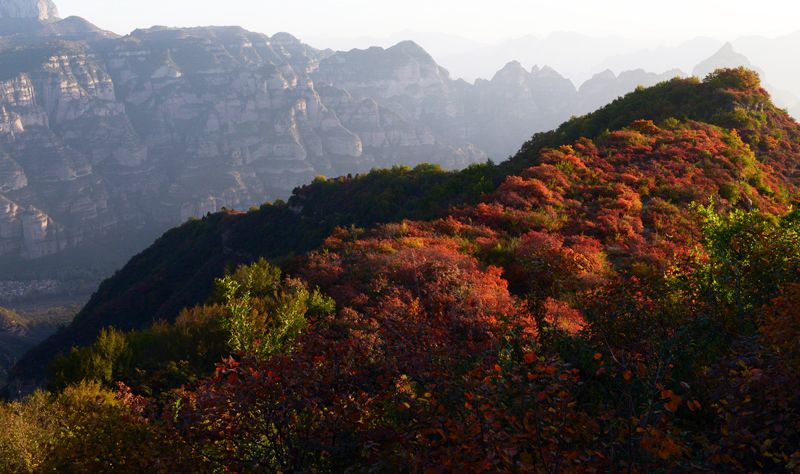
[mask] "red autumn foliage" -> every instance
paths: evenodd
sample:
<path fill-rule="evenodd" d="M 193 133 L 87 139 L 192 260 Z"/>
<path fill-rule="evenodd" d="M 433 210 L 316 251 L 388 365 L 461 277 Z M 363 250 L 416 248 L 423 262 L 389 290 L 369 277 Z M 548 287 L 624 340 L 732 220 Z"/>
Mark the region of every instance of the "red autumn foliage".
<path fill-rule="evenodd" d="M 385 224 L 370 230 L 338 228 L 319 249 L 291 262 L 292 273 L 336 300 L 336 314 L 313 317 L 291 348 L 263 360 L 246 353 L 221 361 L 214 374 L 165 395 L 166 401 L 152 404 L 121 386 L 119 396 L 139 415 L 151 413 L 202 456 L 213 471 L 248 472 L 278 471 L 585 472 L 785 472 L 800 467 L 800 412 L 798 408 L 800 269 L 797 215 L 789 213 L 788 196 L 797 190 L 792 174 L 800 152 L 798 125 L 763 104 L 763 94 L 749 73 L 736 71 L 709 79 L 720 83 L 716 94 L 734 101 L 722 119 L 751 126 L 740 131 L 694 121 L 633 121 L 628 127 L 541 151 L 478 204 L 456 208 L 442 219 Z M 714 249 L 691 202 L 713 202 L 720 211 L 756 208 L 765 213 L 764 231 L 749 241 L 734 226 L 721 225 L 724 245 Z M 752 268 L 748 262 L 770 262 L 770 268 Z M 779 232 L 788 237 L 771 246 Z"/>

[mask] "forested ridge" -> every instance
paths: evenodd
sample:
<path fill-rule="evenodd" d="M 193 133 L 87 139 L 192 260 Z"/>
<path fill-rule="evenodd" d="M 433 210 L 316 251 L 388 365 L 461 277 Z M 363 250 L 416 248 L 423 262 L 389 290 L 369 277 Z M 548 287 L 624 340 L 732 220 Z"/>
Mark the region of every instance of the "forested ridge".
<path fill-rule="evenodd" d="M 571 120 L 555 131 L 535 136 L 511 160 L 450 173 L 427 165 L 317 181 L 296 191 L 289 202 L 270 203 L 246 213 L 222 212 L 171 230 L 103 285 L 71 325 L 28 355 L 13 371 L 17 381 L 46 383 L 48 390 L 0 407 L 0 418 L 11 428 L 0 435 L 0 471 L 95 471 L 103 469 L 212 472 L 311 471 L 664 472 L 709 471 L 790 472 L 800 469 L 800 345 L 800 217 L 795 207 L 800 157 L 800 125 L 774 106 L 753 71 L 720 70 L 704 80 L 677 79 L 629 94 L 593 114 Z"/>

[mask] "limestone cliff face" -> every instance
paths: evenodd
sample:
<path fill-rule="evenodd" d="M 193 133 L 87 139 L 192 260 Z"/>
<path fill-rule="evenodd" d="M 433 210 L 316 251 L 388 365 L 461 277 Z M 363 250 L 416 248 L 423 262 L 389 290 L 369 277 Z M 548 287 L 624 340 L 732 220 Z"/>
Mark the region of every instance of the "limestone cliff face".
<path fill-rule="evenodd" d="M 399 164 L 437 163 L 455 169 L 492 157 L 503 159 L 535 132 L 553 128 L 573 113 L 579 96 L 572 84 L 550 68 L 525 70 L 517 63 L 509 64 L 491 80 L 474 84 L 453 80 L 420 46 L 408 41 L 387 49 L 375 48 L 345 52 L 318 51 L 283 32 L 270 37 L 235 27 L 138 30 L 120 39 L 82 20 L 73 18 L 47 24 L 46 28 L 8 37 L 9 47 L 0 51 L 0 257 L 38 258 L 82 245 L 115 247 L 123 240 L 144 231 L 160 232 L 187 219 L 225 208 L 243 208 L 288 196 L 292 189 L 320 175 L 334 176 Z M 134 249 L 150 242 L 133 242 Z"/>
<path fill-rule="evenodd" d="M 33 207 L 23 208 L 5 198 L 0 196 L 0 253 L 4 255 L 10 254 L 29 259 L 33 259 L 56 253 L 67 248 L 68 242 L 59 236 L 64 231 L 43 212 Z"/>
<path fill-rule="evenodd" d="M 238 28 L 156 29 L 136 31 L 128 37 L 101 42 L 43 43 L 17 51 L 0 52 L 5 66 L 0 75 L 0 256 L 41 257 L 130 228 L 165 229 L 188 218 L 227 208 L 244 208 L 289 195 L 292 189 L 320 174 L 335 175 L 365 171 L 373 167 L 434 161 L 455 169 L 487 157 L 468 143 L 453 144 L 400 110 L 394 110 L 365 95 L 353 94 L 336 85 L 315 85 L 314 76 L 330 54 L 314 50 L 286 33 L 268 37 Z"/>
<path fill-rule="evenodd" d="M 0 0 L 0 19 L 33 19 L 46 22 L 58 19 L 58 11 L 54 3 L 50 0 Z"/>
<path fill-rule="evenodd" d="M 447 71 L 440 67 L 427 52 L 418 45 L 410 41 L 405 41 L 387 49 L 375 47 L 364 50 L 355 50 L 334 54 L 323 60 L 314 78 L 317 82 L 337 85 L 359 98 L 369 97 L 391 105 L 408 118 L 418 119 L 422 117 L 443 114 L 453 117 L 458 113 L 458 108 L 450 96 L 452 82 Z"/>

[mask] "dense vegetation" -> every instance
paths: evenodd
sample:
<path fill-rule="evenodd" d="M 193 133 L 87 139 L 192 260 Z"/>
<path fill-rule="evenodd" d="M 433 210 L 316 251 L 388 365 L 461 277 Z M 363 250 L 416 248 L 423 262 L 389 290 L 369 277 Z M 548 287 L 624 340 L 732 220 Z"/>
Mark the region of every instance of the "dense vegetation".
<path fill-rule="evenodd" d="M 575 472 L 795 471 L 800 468 L 800 316 L 800 212 L 793 207 L 798 185 L 794 170 L 800 157 L 800 126 L 772 106 L 753 72 L 728 69 L 703 81 L 677 80 L 634 93 L 589 116 L 575 119 L 552 133 L 538 136 L 512 161 L 449 174 L 427 166 L 317 182 L 297 191 L 293 199 L 244 214 L 218 214 L 171 231 L 102 287 L 72 326 L 38 355 L 44 362 L 67 341 L 77 345 L 50 365 L 50 390 L 2 407 L 0 417 L 8 429 L 0 437 L 0 470 L 86 472 L 106 469 L 211 472 L 368 471 Z"/>

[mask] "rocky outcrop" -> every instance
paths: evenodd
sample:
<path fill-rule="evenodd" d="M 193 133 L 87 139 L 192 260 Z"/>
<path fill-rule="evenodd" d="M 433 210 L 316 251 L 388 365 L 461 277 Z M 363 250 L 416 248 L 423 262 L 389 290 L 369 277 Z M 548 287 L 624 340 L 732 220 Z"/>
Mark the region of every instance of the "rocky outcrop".
<path fill-rule="evenodd" d="M 387 49 L 375 47 L 364 50 L 356 50 L 333 54 L 321 61 L 319 69 L 314 75 L 316 82 L 335 85 L 350 92 L 354 96 L 360 98 L 368 97 L 379 100 L 409 119 L 429 118 L 443 114 L 448 117 L 453 117 L 460 113 L 451 96 L 452 82 L 447 71 L 440 67 L 426 51 L 412 41 L 405 41 Z"/>
<path fill-rule="evenodd" d="M 5 255 L 16 255 L 29 259 L 33 259 L 56 253 L 66 248 L 68 242 L 61 238 L 64 229 L 53 222 L 48 215 L 32 206 L 24 208 L 9 200 L 0 196 L 0 252 Z"/>
<path fill-rule="evenodd" d="M 540 68 L 535 67 L 529 72 L 519 62 L 513 61 L 497 72 L 491 80 L 476 80 L 474 91 L 467 101 L 467 136 L 473 137 L 477 145 L 489 152 L 492 156 L 503 159 L 516 151 L 518 146 L 529 139 L 533 133 L 554 128 L 569 117 L 573 111 L 577 95 L 574 85 L 568 80 L 549 67 Z"/>
<path fill-rule="evenodd" d="M 58 19 L 58 10 L 54 3 L 50 0 L 0 0 L 0 19 L 32 19 L 44 22 L 54 21 Z"/>

